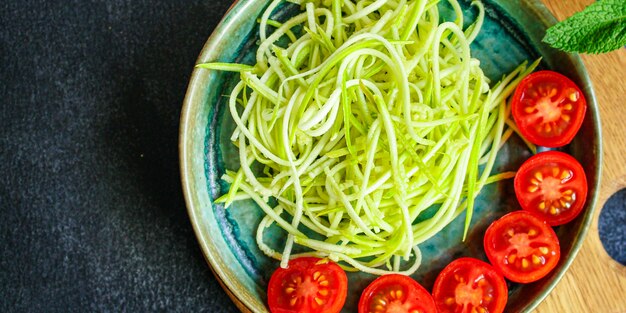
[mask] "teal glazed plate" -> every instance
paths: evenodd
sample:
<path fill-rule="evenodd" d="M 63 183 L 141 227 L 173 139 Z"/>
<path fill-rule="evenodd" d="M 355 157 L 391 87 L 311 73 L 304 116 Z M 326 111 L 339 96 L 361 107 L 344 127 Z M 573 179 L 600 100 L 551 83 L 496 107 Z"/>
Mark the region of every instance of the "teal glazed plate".
<path fill-rule="evenodd" d="M 278 261 L 266 257 L 258 248 L 255 241 L 256 228 L 264 214 L 252 201 L 239 201 L 227 209 L 212 201 L 228 191 L 228 185 L 220 179 L 226 169 L 235 170 L 239 168 L 237 149 L 229 140 L 234 124 L 227 108 L 227 96 L 238 80 L 238 74 L 195 68 L 189 85 L 182 114 L 179 144 L 182 180 L 189 215 L 205 257 L 219 281 L 238 307 L 245 312 L 267 312 L 265 291 L 271 274 L 278 266 Z M 555 70 L 569 77 L 581 87 L 587 98 L 588 110 L 582 127 L 574 141 L 562 150 L 572 155 L 583 165 L 588 181 L 589 189 L 585 212 L 568 225 L 554 228 L 561 242 L 561 259 L 555 270 L 538 282 L 527 284 L 509 283 L 509 297 L 506 312 L 530 312 L 547 296 L 567 270 L 579 250 L 591 221 L 598 191 L 602 162 L 601 131 L 598 107 L 591 83 L 581 59 L 576 55 L 566 54 L 552 49 L 540 42 L 547 27 L 555 23 L 555 19 L 539 0 L 483 0 L 486 10 L 486 16 L 482 31 L 472 46 L 472 55 L 481 61 L 481 67 L 494 83 L 524 60 L 533 60 L 542 57 L 540 68 Z M 430 290 L 438 273 L 452 260 L 462 256 L 470 256 L 485 260 L 482 244 L 484 230 L 494 220 L 508 212 L 519 209 L 511 180 L 486 186 L 478 197 L 468 239 L 461 242 L 464 215 L 460 216 L 436 236 L 420 245 L 424 259 L 421 267 L 412 277 Z M 257 20 L 270 1 L 264 0 L 242 0 L 235 2 L 207 42 L 199 56 L 198 63 L 219 62 L 253 63 L 258 36 Z M 530 154 L 521 140 L 514 135 L 499 153 L 495 171 L 515 171 Z M 343 312 L 355 312 L 361 291 L 376 277 L 363 273 L 348 273 L 349 291 Z M 293 15 L 298 8 L 291 5 L 283 5 L 276 14 L 283 17 Z M 475 10 L 469 8 L 471 0 L 460 0 L 469 21 L 474 19 Z M 279 248 L 284 237 L 280 232 L 266 234 Z M 443 0 L 441 6 L 442 15 L 452 16 L 453 12 Z"/>

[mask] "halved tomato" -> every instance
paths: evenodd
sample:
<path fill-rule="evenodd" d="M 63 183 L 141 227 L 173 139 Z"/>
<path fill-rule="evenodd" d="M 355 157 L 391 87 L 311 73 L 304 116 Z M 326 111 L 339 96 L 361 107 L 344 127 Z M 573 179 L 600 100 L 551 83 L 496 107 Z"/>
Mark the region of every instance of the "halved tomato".
<path fill-rule="evenodd" d="M 479 312 L 500 313 L 504 311 L 508 297 L 508 291 L 505 279 L 490 265 L 477 259 L 466 257 L 455 260 L 443 269 L 438 276 L 433 287 L 433 296 L 439 313 L 466 313 Z"/>
<path fill-rule="evenodd" d="M 567 223 L 574 219 L 583 209 L 586 199 L 588 186 L 584 170 L 579 162 L 570 155 L 556 151 L 548 151 L 535 155 L 522 164 L 515 177 L 514 182 L 516 196 L 522 208 L 546 220 L 550 225 L 555 226 Z"/>
<path fill-rule="evenodd" d="M 389 274 L 380 277 L 373 281 L 363 292 L 360 298 L 358 309 L 358 313 L 435 313 L 437 312 L 433 298 L 428 291 L 417 282 L 411 278 L 407 276 L 399 274 Z"/>
<path fill-rule="evenodd" d="M 493 266 L 504 276 L 513 282 L 527 283 L 536 281 L 546 276 L 557 264 L 560 257 L 560 247 L 558 238 L 552 228 L 545 222 L 527 211 L 519 210 L 508 214 L 493 222 L 486 231 L 484 239 L 484 248 L 488 258 Z"/>
<path fill-rule="evenodd" d="M 313 312 L 317 313 L 322 312 L 336 313 L 341 311 L 347 295 L 347 277 L 345 271 L 336 264 L 328 260 L 311 257 L 303 257 L 290 260 L 287 269 L 278 268 L 270 278 L 267 295 L 269 308 L 272 313 L 289 313 L 294 312 L 309 313 Z"/>
<path fill-rule="evenodd" d="M 566 77 L 553 71 L 540 71 L 529 75 L 520 82 L 512 98 L 512 115 L 522 135 L 531 142 L 541 146 L 550 147 L 560 147 L 570 143 L 582 125 L 587 106 L 584 94 L 576 84 Z"/>

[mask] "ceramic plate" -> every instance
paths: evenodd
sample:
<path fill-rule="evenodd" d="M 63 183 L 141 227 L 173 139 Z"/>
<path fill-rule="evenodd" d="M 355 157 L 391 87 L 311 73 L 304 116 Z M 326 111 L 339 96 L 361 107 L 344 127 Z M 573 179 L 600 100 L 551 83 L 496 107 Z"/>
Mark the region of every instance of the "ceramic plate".
<path fill-rule="evenodd" d="M 209 264 L 227 292 L 242 311 L 265 312 L 267 282 L 278 262 L 267 257 L 258 249 L 254 239 L 257 226 L 263 215 L 260 209 L 251 201 L 239 201 L 227 210 L 212 201 L 228 190 L 228 185 L 219 179 L 226 169 L 238 169 L 237 148 L 228 140 L 234 126 L 227 108 L 227 97 L 238 78 L 237 74 L 196 69 L 193 74 L 185 101 L 181 123 L 180 148 L 182 179 L 189 214 L 197 236 Z M 555 229 L 561 242 L 561 259 L 556 269 L 543 279 L 533 284 L 509 284 L 509 299 L 506 312 L 528 312 L 543 300 L 564 273 L 577 253 L 590 222 L 594 207 L 600 178 L 601 152 L 600 125 L 595 97 L 585 69 L 579 57 L 558 52 L 540 43 L 546 28 L 556 20 L 539 1 L 526 0 L 514 1 L 507 0 L 495 1 L 484 0 L 487 15 L 481 32 L 472 46 L 472 54 L 481 61 L 481 67 L 494 82 L 525 60 L 543 59 L 541 68 L 554 70 L 565 74 L 581 86 L 587 97 L 589 107 L 582 129 L 572 143 L 563 149 L 583 163 L 589 183 L 589 195 L 584 213 L 571 223 Z M 460 241 L 465 215 L 460 216 L 440 233 L 420 246 L 424 257 L 423 265 L 413 277 L 429 289 L 440 270 L 452 260 L 461 256 L 469 256 L 486 260 L 482 246 L 484 230 L 490 222 L 508 212 L 519 209 L 514 193 L 512 181 L 504 181 L 484 188 L 478 198 L 469 237 L 465 243 Z M 213 61 L 253 64 L 258 36 L 257 19 L 269 1 L 241 0 L 233 5 L 204 47 L 198 60 L 199 63 Z M 515 170 L 531 155 L 515 135 L 499 153 L 495 171 Z M 360 293 L 375 276 L 361 273 L 349 273 L 350 289 L 344 312 L 355 312 Z M 277 14 L 286 16 L 294 13 L 297 8 L 286 4 Z M 276 232 L 270 240 L 280 247 L 285 238 Z M 442 14 L 452 16 L 452 11 L 441 3 Z M 467 19 L 473 21 L 475 10 L 467 9 Z M 460 0 L 463 7 L 468 9 L 470 1 Z"/>

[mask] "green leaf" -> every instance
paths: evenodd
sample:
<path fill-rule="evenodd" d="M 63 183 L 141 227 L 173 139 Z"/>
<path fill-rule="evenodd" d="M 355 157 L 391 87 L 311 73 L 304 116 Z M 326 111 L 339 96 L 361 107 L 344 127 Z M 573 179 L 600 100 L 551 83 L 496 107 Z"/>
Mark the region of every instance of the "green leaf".
<path fill-rule="evenodd" d="M 600 0 L 590 5 L 584 10 L 553 26 L 548 29 L 543 41 L 555 48 L 568 52 L 591 53 L 604 53 L 616 50 L 626 45 L 626 0 Z"/>

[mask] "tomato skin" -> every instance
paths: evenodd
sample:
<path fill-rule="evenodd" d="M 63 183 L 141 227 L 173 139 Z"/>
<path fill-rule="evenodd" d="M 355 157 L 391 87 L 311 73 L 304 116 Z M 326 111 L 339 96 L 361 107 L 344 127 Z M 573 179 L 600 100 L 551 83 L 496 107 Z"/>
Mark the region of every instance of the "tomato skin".
<path fill-rule="evenodd" d="M 555 232 L 545 221 L 526 211 L 518 210 L 507 214 L 492 223 L 486 230 L 484 240 L 484 249 L 490 262 L 498 272 L 511 281 L 522 283 L 528 283 L 536 281 L 546 276 L 558 263 L 560 256 L 560 247 L 558 238 Z"/>
<path fill-rule="evenodd" d="M 433 296 L 439 313 L 462 313 L 479 312 L 502 313 L 505 308 L 508 297 L 508 290 L 505 279 L 489 264 L 474 258 L 464 257 L 456 260 L 447 265 L 439 274 L 435 282 L 433 289 Z"/>
<path fill-rule="evenodd" d="M 522 135 L 531 142 L 538 145 L 548 147 L 559 147 L 569 144 L 581 127 L 587 109 L 587 105 L 584 95 L 578 86 L 568 78 L 558 73 L 546 70 L 533 73 L 524 78 L 518 85 L 512 98 L 511 111 L 515 121 Z"/>
<path fill-rule="evenodd" d="M 522 208 L 544 219 L 552 226 L 562 225 L 571 221 L 578 216 L 584 207 L 588 189 L 586 177 L 583 167 L 577 160 L 568 154 L 556 151 L 548 151 L 535 155 L 522 164 L 515 177 L 514 184 L 516 196 Z"/>
<path fill-rule="evenodd" d="M 358 309 L 358 313 L 381 313 L 388 312 L 399 313 L 404 312 L 437 313 L 436 307 L 433 298 L 427 290 L 417 282 L 411 278 L 407 276 L 399 274 L 388 274 L 379 277 L 372 282 L 363 292 L 360 298 Z"/>
<path fill-rule="evenodd" d="M 336 264 L 328 260 L 311 257 L 301 257 L 289 261 L 288 268 L 284 269 L 279 267 L 272 275 L 269 282 L 267 294 L 270 313 L 284 313 L 299 312 L 304 313 L 321 312 L 336 313 L 341 311 L 347 295 L 347 277 L 345 271 Z"/>

